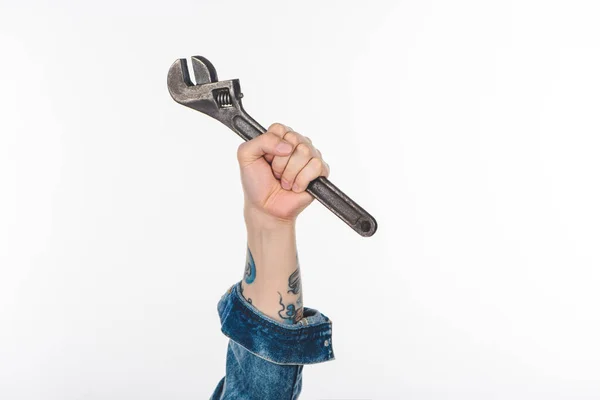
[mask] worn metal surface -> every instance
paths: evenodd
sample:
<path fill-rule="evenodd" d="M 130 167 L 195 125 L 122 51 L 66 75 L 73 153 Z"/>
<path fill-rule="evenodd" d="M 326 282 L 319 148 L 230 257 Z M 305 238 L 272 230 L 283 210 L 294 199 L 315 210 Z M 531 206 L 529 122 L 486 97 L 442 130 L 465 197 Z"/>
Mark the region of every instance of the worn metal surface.
<path fill-rule="evenodd" d="M 265 128 L 248 115 L 242 106 L 241 100 L 243 96 L 238 79 L 218 81 L 217 73 L 213 65 L 206 58 L 194 55 L 191 59 L 192 68 L 196 84 L 192 82 L 186 59 L 179 59 L 174 62 L 168 72 L 168 89 L 173 99 L 179 103 L 208 115 L 220 121 L 236 133 L 246 141 L 266 132 Z M 345 194 L 325 177 L 319 177 L 311 182 L 308 186 L 307 191 L 359 234 L 366 237 L 373 235 L 377 229 L 377 222 L 372 216 Z"/>

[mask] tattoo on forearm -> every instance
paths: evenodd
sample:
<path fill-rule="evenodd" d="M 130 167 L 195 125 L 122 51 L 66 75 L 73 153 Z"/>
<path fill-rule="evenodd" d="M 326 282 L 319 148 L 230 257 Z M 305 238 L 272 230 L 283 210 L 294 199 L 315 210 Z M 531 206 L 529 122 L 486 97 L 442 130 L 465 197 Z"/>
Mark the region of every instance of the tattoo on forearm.
<path fill-rule="evenodd" d="M 242 285 L 244 284 L 240 285 L 240 293 L 242 296 L 242 297 L 246 299 L 248 303 L 252 304 L 252 299 L 250 298 L 245 298 L 247 297 L 243 296 L 244 290 L 244 285 Z"/>
<path fill-rule="evenodd" d="M 302 319 L 303 314 L 303 310 L 302 306 L 297 307 L 292 302 L 286 306 L 283 302 L 282 296 L 280 292 L 278 292 L 280 298 L 278 303 L 281 305 L 281 309 L 278 313 L 279 317 L 283 319 L 286 323 L 292 324 L 296 323 Z"/>
<path fill-rule="evenodd" d="M 256 268 L 254 260 L 250 250 L 248 246 L 247 253 L 247 257 L 245 270 L 244 275 L 244 279 L 247 285 L 253 283 L 256 277 Z"/>
<path fill-rule="evenodd" d="M 287 291 L 288 293 L 299 294 L 301 290 L 301 284 L 300 269 L 298 268 L 289 276 L 288 281 L 289 290 Z"/>
<path fill-rule="evenodd" d="M 297 323 L 303 316 L 303 305 L 300 270 L 298 266 L 288 278 L 288 288 L 287 293 L 291 293 L 298 296 L 295 301 L 285 305 L 283 301 L 283 298 L 280 292 L 278 292 L 280 298 L 279 303 L 281 306 L 281 310 L 279 310 L 278 315 L 285 321 L 291 324 Z"/>

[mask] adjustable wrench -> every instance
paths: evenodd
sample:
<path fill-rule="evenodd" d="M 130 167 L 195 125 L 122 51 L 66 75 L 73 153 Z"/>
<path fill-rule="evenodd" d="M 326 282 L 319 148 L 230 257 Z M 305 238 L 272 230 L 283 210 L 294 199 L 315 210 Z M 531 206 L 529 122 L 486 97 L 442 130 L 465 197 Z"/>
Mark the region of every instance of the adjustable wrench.
<path fill-rule="evenodd" d="M 167 80 L 169 93 L 176 102 L 206 114 L 220 121 L 236 133 L 246 141 L 266 132 L 266 129 L 249 116 L 243 108 L 241 102 L 243 96 L 238 79 L 218 81 L 217 73 L 211 62 L 202 56 L 192 56 L 191 61 L 196 84 L 191 81 L 186 59 L 178 59 L 170 67 Z M 377 223 L 374 218 L 326 178 L 321 176 L 309 183 L 307 191 L 358 233 L 363 236 L 368 237 L 373 235 L 377 229 Z"/>

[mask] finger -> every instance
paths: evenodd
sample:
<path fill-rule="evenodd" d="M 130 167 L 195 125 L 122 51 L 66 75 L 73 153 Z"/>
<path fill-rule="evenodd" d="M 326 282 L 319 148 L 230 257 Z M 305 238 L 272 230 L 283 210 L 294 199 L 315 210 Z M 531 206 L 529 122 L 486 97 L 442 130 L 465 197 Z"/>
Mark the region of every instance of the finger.
<path fill-rule="evenodd" d="M 284 156 L 277 156 L 273 158 L 271 165 L 273 173 L 276 178 L 280 179 L 289 161 L 291 154 Z M 294 149 L 301 143 L 306 143 L 305 138 L 297 132 L 289 131 L 283 135 L 284 140 L 292 144 Z"/>
<path fill-rule="evenodd" d="M 288 131 L 292 131 L 292 128 L 280 123 L 272 123 L 267 130 L 267 132 L 271 132 L 280 137 L 283 138 Z M 269 154 L 264 157 L 269 164 L 271 164 L 273 160 L 274 156 Z"/>
<path fill-rule="evenodd" d="M 293 130 L 293 129 L 283 124 L 279 123 L 272 123 L 266 131 L 271 132 L 282 138 L 283 138 L 286 133 Z"/>
<path fill-rule="evenodd" d="M 251 140 L 241 144 L 238 148 L 237 156 L 240 166 L 243 167 L 248 165 L 268 154 L 282 156 L 289 155 L 293 150 L 293 145 L 271 132 L 267 132 L 254 138 Z"/>
<path fill-rule="evenodd" d="M 299 172 L 309 163 L 310 159 L 317 155 L 313 147 L 306 143 L 299 143 L 296 147 L 289 160 L 282 174 L 281 183 L 282 188 L 289 190 L 291 189 L 294 181 Z"/>
<path fill-rule="evenodd" d="M 292 189 L 294 192 L 298 193 L 302 192 L 306 190 L 309 183 L 316 179 L 320 176 L 327 177 L 329 176 L 330 170 L 328 164 L 324 162 L 321 158 L 313 157 L 309 162 L 298 174 L 293 184 Z"/>

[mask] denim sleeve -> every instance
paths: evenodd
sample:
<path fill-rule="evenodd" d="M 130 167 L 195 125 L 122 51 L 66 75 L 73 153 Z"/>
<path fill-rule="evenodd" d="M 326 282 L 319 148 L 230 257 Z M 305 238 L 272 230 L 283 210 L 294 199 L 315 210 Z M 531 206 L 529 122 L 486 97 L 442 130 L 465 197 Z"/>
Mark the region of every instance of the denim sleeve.
<path fill-rule="evenodd" d="M 241 294 L 240 281 L 227 290 L 219 302 L 217 307 L 221 322 L 221 330 L 229 339 L 226 362 L 226 375 L 218 384 L 210 400 L 241 399 L 279 400 L 298 399 L 302 386 L 302 365 L 318 363 L 334 359 L 331 337 L 332 333 L 332 323 L 330 319 L 315 309 L 304 307 L 304 318 L 294 325 L 283 324 L 265 315 L 245 300 Z"/>

